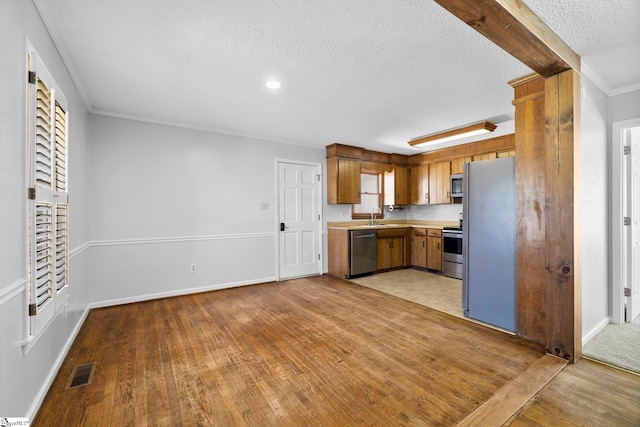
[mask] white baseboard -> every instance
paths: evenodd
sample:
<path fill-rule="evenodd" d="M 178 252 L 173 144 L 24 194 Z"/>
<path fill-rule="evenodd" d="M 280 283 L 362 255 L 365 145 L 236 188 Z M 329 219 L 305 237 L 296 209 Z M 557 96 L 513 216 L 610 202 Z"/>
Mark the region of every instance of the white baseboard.
<path fill-rule="evenodd" d="M 583 346 L 596 335 L 601 331 L 610 323 L 611 319 L 612 318 L 608 317 L 604 319 L 597 325 L 585 335 L 582 338 L 582 344 Z"/>
<path fill-rule="evenodd" d="M 90 309 L 86 307 L 76 325 L 67 340 L 62 350 L 55 361 L 48 375 L 42 385 L 30 407 L 26 416 L 28 419 L 33 420 L 37 413 L 59 370 L 67 356 L 75 339 L 88 315 Z"/>
<path fill-rule="evenodd" d="M 277 280 L 276 277 L 267 277 L 265 278 L 255 279 L 248 281 L 233 282 L 188 289 L 181 289 L 176 291 L 172 291 L 152 294 L 142 295 L 132 297 L 94 302 L 89 304 L 89 309 L 107 307 L 151 300 L 199 293 L 231 288 L 250 285 L 272 282 Z"/>

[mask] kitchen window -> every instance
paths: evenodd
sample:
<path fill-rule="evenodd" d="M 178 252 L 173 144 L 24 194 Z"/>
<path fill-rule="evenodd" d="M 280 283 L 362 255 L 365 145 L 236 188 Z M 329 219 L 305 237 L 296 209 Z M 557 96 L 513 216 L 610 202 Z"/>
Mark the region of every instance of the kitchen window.
<path fill-rule="evenodd" d="M 68 119 L 67 101 L 50 74 L 35 52 L 29 52 L 28 57 L 28 103 L 27 172 L 28 176 L 27 225 L 27 260 L 29 329 L 28 336 L 35 336 L 46 326 L 58 310 L 64 306 L 68 297 L 68 177 L 68 133 L 67 129 Z"/>
<path fill-rule="evenodd" d="M 372 210 L 377 206 L 380 210 L 376 210 L 375 218 L 382 218 L 382 204 L 383 200 L 382 181 L 382 175 L 377 172 L 373 172 L 363 171 L 361 174 L 361 203 L 352 205 L 352 219 L 357 219 L 370 218 Z"/>

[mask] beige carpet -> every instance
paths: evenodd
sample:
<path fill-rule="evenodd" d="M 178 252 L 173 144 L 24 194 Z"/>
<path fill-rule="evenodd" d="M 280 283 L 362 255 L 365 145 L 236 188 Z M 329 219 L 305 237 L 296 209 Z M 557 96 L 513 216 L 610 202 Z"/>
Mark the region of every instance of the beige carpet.
<path fill-rule="evenodd" d="M 461 306 L 462 298 L 462 284 L 461 280 L 414 269 L 404 269 L 352 279 L 354 283 L 402 298 L 455 316 L 464 318 Z"/>

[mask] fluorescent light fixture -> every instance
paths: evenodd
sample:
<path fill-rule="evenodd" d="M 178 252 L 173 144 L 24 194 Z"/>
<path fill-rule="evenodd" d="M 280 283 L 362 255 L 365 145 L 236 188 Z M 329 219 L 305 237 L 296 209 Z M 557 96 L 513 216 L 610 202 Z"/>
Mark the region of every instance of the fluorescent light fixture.
<path fill-rule="evenodd" d="M 265 83 L 265 86 L 270 89 L 278 89 L 282 87 L 281 82 L 274 80 L 270 80 Z"/>
<path fill-rule="evenodd" d="M 468 125 L 443 131 L 408 141 L 408 144 L 413 147 L 423 147 L 431 143 L 438 142 L 442 142 L 478 135 L 485 133 L 492 132 L 498 127 L 493 123 L 488 121 L 484 121 Z"/>

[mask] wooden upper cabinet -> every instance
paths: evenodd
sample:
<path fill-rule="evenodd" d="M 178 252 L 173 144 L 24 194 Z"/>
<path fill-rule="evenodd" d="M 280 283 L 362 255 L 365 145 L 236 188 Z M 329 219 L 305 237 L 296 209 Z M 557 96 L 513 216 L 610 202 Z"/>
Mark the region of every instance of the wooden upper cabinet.
<path fill-rule="evenodd" d="M 497 158 L 510 157 L 515 157 L 515 150 L 508 150 L 510 151 L 506 151 L 498 152 L 496 153 L 497 157 Z"/>
<path fill-rule="evenodd" d="M 384 174 L 384 205 L 409 205 L 448 204 L 454 201 L 450 196 L 450 175 L 463 173 L 463 166 L 465 162 L 484 160 L 515 155 L 515 137 L 513 133 L 489 139 L 414 155 L 388 154 L 340 144 L 333 144 L 326 147 L 327 159 L 327 204 L 361 204 L 361 173 L 365 170 Z"/>
<path fill-rule="evenodd" d="M 413 205 L 425 205 L 429 204 L 429 164 L 422 164 L 410 168 L 410 199 L 409 203 Z"/>
<path fill-rule="evenodd" d="M 360 193 L 361 185 L 361 160 L 338 157 L 327 158 L 327 204 L 359 204 L 361 201 Z"/>
<path fill-rule="evenodd" d="M 462 174 L 463 172 L 463 167 L 464 163 L 468 163 L 472 161 L 472 157 L 470 156 L 465 156 L 467 157 L 462 157 L 451 161 L 451 173 L 452 175 L 457 174 Z"/>
<path fill-rule="evenodd" d="M 444 162 L 432 163 L 429 167 L 429 193 L 430 199 L 429 204 L 446 204 L 451 203 L 450 189 L 451 162 Z"/>
<path fill-rule="evenodd" d="M 384 205 L 402 205 L 410 203 L 409 184 L 409 168 L 406 166 L 402 166 L 396 165 L 392 172 L 385 172 L 384 177 Z"/>
<path fill-rule="evenodd" d="M 410 189 L 409 168 L 406 166 L 396 166 L 395 199 L 395 204 L 410 204 Z"/>
<path fill-rule="evenodd" d="M 494 152 L 490 153 L 487 153 L 479 155 L 474 155 L 473 157 L 473 161 L 481 161 L 485 160 L 496 159 L 497 157 L 496 153 Z"/>

